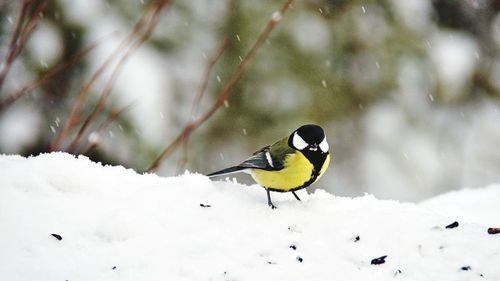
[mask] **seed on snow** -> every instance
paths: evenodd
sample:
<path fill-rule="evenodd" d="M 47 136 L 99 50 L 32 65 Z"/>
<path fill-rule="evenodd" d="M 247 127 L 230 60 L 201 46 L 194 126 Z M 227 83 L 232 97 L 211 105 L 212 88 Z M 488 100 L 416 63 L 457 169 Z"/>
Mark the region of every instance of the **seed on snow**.
<path fill-rule="evenodd" d="M 500 232 L 500 228 L 488 228 L 488 234 L 499 234 Z"/>
<path fill-rule="evenodd" d="M 61 241 L 63 239 L 61 235 L 57 234 L 56 234 L 52 233 L 54 234 L 50 234 L 58 240 Z"/>
<path fill-rule="evenodd" d="M 386 255 L 376 258 L 372 259 L 371 262 L 372 265 L 376 265 L 385 263 L 385 258 L 388 256 Z"/>
<path fill-rule="evenodd" d="M 395 277 L 399 274 L 402 274 L 402 271 L 399 269 L 397 269 L 394 274 L 393 276 Z"/>

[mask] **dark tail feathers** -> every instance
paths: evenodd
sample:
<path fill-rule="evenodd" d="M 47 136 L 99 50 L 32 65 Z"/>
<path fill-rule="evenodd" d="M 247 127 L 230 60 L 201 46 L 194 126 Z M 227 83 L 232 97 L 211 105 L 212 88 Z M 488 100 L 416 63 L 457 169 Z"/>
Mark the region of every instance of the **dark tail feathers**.
<path fill-rule="evenodd" d="M 226 168 L 222 170 L 208 174 L 207 176 L 210 177 L 220 176 L 233 173 L 239 172 L 248 168 L 239 166 L 234 166 L 232 167 Z"/>

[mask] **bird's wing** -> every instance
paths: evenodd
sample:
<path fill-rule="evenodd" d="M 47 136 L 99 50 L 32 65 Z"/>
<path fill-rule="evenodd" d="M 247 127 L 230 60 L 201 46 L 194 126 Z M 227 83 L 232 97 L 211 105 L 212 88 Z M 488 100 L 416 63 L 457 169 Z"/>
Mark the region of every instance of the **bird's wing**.
<path fill-rule="evenodd" d="M 256 152 L 250 157 L 238 165 L 238 167 L 258 169 L 271 170 L 278 170 L 282 168 L 278 166 L 275 166 L 273 159 L 270 152 L 269 146 L 266 147 Z"/>
<path fill-rule="evenodd" d="M 220 176 L 228 174 L 240 172 L 244 172 L 249 169 L 259 169 L 271 171 L 277 171 L 283 169 L 285 160 L 288 155 L 296 152 L 293 148 L 289 147 L 287 142 L 288 138 L 284 138 L 270 146 L 267 146 L 257 151 L 250 157 L 238 165 L 227 168 L 207 175 L 208 177 Z"/>
<path fill-rule="evenodd" d="M 288 138 L 284 138 L 270 146 L 267 146 L 256 152 L 250 157 L 237 166 L 248 168 L 260 169 L 272 171 L 282 170 L 284 167 L 284 163 L 287 155 L 295 152 L 294 149 L 289 147 L 287 143 Z"/>

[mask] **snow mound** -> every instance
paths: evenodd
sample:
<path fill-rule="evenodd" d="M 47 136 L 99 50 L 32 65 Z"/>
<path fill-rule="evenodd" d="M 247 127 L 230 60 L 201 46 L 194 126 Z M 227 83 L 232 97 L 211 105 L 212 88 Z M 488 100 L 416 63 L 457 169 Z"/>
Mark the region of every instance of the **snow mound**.
<path fill-rule="evenodd" d="M 500 185 L 491 185 L 487 187 L 476 189 L 464 189 L 456 191 L 452 191 L 432 198 L 420 203 L 420 206 L 433 210 L 443 215 L 460 219 L 461 221 L 473 223 L 479 223 L 483 225 L 495 225 L 500 226 Z"/>
<path fill-rule="evenodd" d="M 487 223 L 493 222 L 500 209 L 498 202 L 500 184 L 479 190 L 466 190 L 435 198 L 419 205 L 379 200 L 369 195 L 356 198 L 337 197 L 320 190 L 310 195 L 300 191 L 301 202 L 295 200 L 292 195 L 272 193 L 278 209 L 272 210 L 266 204 L 265 192 L 257 185 L 247 186 L 228 181 L 212 182 L 204 175 L 188 173 L 178 177 L 162 178 L 152 174 L 142 175 L 123 167 L 103 166 L 84 157 L 76 157 L 61 152 L 27 158 L 0 155 L 0 280 L 302 280 L 500 280 L 500 235 L 487 234 Z M 490 213 L 488 220 L 474 220 L 485 213 Z"/>

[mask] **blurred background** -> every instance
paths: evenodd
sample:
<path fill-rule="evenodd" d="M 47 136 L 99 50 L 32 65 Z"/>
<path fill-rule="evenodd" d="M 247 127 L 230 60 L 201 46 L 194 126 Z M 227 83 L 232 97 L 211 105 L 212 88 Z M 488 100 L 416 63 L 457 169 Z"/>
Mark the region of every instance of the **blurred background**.
<path fill-rule="evenodd" d="M 379 198 L 418 201 L 449 190 L 467 187 L 481 187 L 500 180 L 500 1 L 496 0 L 362 0 L 297 0 L 262 47 L 225 104 L 190 137 L 184 166 L 182 148 L 164 161 L 157 173 L 163 176 L 173 176 L 185 170 L 206 173 L 238 163 L 256 150 L 288 134 L 303 123 L 317 123 L 325 128 L 332 151 L 332 163 L 328 172 L 315 186 L 340 196 L 358 196 L 368 192 Z M 174 2 L 161 16 L 149 39 L 129 58 L 111 92 L 100 119 L 120 108 L 131 106 L 103 130 L 97 130 L 97 122 L 83 135 L 83 143 L 95 144 L 92 150 L 81 150 L 94 160 L 144 171 L 179 133 L 191 117 L 193 101 L 202 81 L 208 60 L 226 36 L 231 43 L 212 69 L 206 93 L 198 109 L 198 115 L 204 112 L 215 99 L 276 10 L 282 6 L 283 1 L 196 0 Z M 6 107 L 0 108 L 0 154 L 36 155 L 47 151 L 66 121 L 81 88 L 133 28 L 148 4 L 147 0 L 55 0 L 48 2 L 35 29 L 7 75 L 0 90 L 0 101 L 96 41 L 98 45 L 79 61 Z M 3 64 L 22 1 L 1 0 L 0 5 L 0 59 Z M 83 108 L 83 116 L 90 114 L 111 74 L 108 68 L 102 79 L 98 80 Z M 238 181 L 251 182 L 248 177 L 242 176 Z M 66 150 L 67 142 L 58 149 Z"/>

